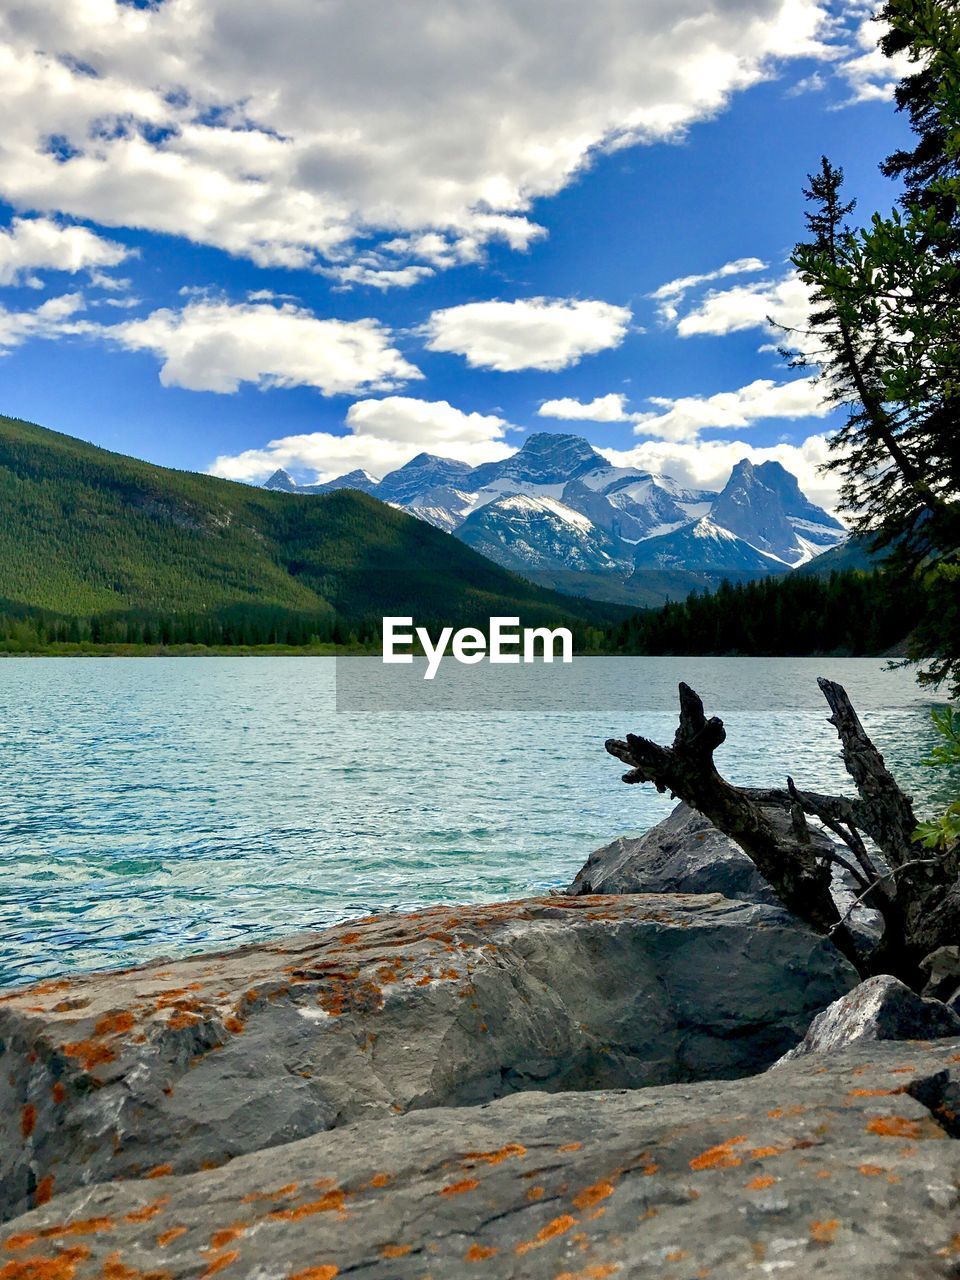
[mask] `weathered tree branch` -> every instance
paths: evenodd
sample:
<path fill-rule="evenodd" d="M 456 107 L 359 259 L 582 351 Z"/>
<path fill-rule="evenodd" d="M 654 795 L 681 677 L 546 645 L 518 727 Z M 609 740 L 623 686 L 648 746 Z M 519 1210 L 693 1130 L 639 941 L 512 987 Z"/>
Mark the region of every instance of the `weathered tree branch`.
<path fill-rule="evenodd" d="M 928 856 L 913 838 L 917 823 L 910 798 L 903 793 L 863 728 L 842 686 L 822 678 L 818 683 L 831 709 L 830 721 L 839 733 L 844 764 L 859 793 L 858 799 L 799 790 L 790 777 L 786 788 L 738 788 L 719 775 L 712 757 L 727 736 L 721 719 L 706 716 L 701 699 L 688 685 L 680 683 L 680 721 L 671 748 L 633 734 L 607 741 L 605 749 L 629 767 L 622 781 L 632 784 L 648 782 L 699 810 L 746 852 L 789 910 L 835 942 L 864 976 L 889 972 L 918 987 L 922 981 L 918 962 L 937 946 L 960 940 L 960 880 L 952 860 Z M 885 930 L 878 945 L 868 953 L 847 926 L 849 911 L 841 916 L 831 894 L 831 863 L 844 867 L 861 891 L 855 904 L 866 903 L 881 913 Z M 806 817 L 814 818 L 841 840 L 853 858 L 846 856 L 818 829 L 810 829 Z M 880 866 L 863 837 L 875 844 L 884 865 Z"/>
<path fill-rule="evenodd" d="M 814 842 L 797 838 L 791 822 L 786 820 L 792 798 L 785 792 L 787 814 L 778 822 L 778 807 L 762 805 L 748 793 L 730 784 L 717 772 L 712 755 L 726 738 L 723 722 L 716 717 L 706 718 L 701 699 L 687 684 L 680 683 L 680 721 L 671 749 L 629 733 L 625 741 L 608 740 L 605 749 L 631 768 L 622 781 L 633 784 L 651 781 L 661 792 L 668 791 L 708 817 L 720 829 L 737 841 L 776 891 L 786 907 L 824 934 L 839 925 L 834 935 L 837 944 L 857 966 L 863 963 L 856 944 L 840 917 L 830 892 L 831 876 L 829 865 Z"/>
<path fill-rule="evenodd" d="M 904 794 L 887 768 L 882 756 L 865 732 L 844 689 L 839 684 L 820 677 L 818 684 L 831 710 L 830 722 L 835 726 L 841 741 L 844 764 L 861 797 L 859 824 L 883 852 L 891 866 L 898 867 L 916 857 L 913 834 L 918 824 L 910 798 Z"/>

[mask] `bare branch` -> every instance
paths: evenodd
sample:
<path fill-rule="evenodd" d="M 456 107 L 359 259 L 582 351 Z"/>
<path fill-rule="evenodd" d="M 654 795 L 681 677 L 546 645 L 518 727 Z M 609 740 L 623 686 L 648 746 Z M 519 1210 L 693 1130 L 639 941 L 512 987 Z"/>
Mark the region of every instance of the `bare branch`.
<path fill-rule="evenodd" d="M 859 792 L 857 799 L 800 790 L 789 777 L 786 788 L 739 788 L 718 773 L 713 756 L 726 737 L 722 720 L 706 716 L 701 699 L 689 686 L 681 683 L 679 724 L 671 748 L 633 734 L 607 742 L 606 749 L 629 767 L 625 783 L 647 782 L 685 801 L 741 846 L 789 910 L 835 942 L 863 974 L 892 973 L 918 988 L 923 982 L 918 962 L 932 949 L 960 937 L 960 884 L 947 859 L 923 856 L 914 838 L 917 823 L 910 798 L 902 792 L 861 724 L 843 687 L 823 678 L 819 681 L 841 741 L 844 763 Z M 878 945 L 866 955 L 848 927 L 849 910 L 841 915 L 831 895 L 831 864 L 845 868 L 861 891 L 853 906 L 869 901 L 882 915 L 885 929 Z M 848 857 L 818 828 L 810 828 L 807 818 L 814 818 L 835 835 L 853 857 Z M 879 869 L 864 837 L 875 844 L 889 870 Z"/>

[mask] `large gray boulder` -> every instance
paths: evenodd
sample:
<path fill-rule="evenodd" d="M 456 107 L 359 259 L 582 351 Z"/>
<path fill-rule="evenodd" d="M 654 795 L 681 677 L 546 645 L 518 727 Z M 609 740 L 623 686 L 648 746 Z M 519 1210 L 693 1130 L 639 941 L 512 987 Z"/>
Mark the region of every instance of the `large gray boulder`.
<path fill-rule="evenodd" d="M 668 817 L 637 838 L 622 836 L 593 852 L 566 892 L 572 895 L 589 894 L 674 893 L 720 893 L 733 900 L 779 905 L 775 892 L 742 849 L 699 812 L 680 802 Z"/>
<path fill-rule="evenodd" d="M 0 1194 L 5 1215 L 81 1185 L 169 1170 L 181 1174 L 359 1120 L 371 1135 L 384 1117 L 416 1109 L 479 1103 L 517 1091 L 637 1087 L 673 1081 L 733 1077 L 766 1067 L 799 1039 L 816 1013 L 856 983 L 855 972 L 831 945 L 776 908 L 727 901 L 716 896 L 548 898 L 384 916 L 241 950 L 44 983 L 0 996 Z"/>
<path fill-rule="evenodd" d="M 960 945 L 941 946 L 925 958 L 921 963 L 921 970 L 927 974 L 927 981 L 923 991 L 924 996 L 938 999 L 949 1005 L 956 1011 L 960 1012 Z"/>
<path fill-rule="evenodd" d="M 862 1041 L 933 1039 L 960 1036 L 960 1016 L 940 1001 L 921 997 L 892 975 L 880 975 L 868 979 L 840 998 L 815 1018 L 801 1042 L 785 1055 L 786 1062 L 808 1054 L 832 1052 Z"/>
<path fill-rule="evenodd" d="M 758 903 L 779 904 L 778 895 L 740 846 L 700 813 L 680 801 L 671 814 L 640 837 L 620 837 L 593 852 L 565 892 L 570 895 L 640 893 L 720 893 L 730 899 Z M 833 897 L 839 911 L 848 918 L 849 927 L 868 948 L 879 939 L 883 923 L 878 913 L 855 903 L 859 891 L 848 872 L 835 865 L 832 886 Z M 827 851 L 834 848 L 833 842 L 821 831 L 812 828 L 810 837 Z M 780 813 L 770 812 L 771 821 L 786 821 Z"/>
<path fill-rule="evenodd" d="M 846 1280 L 939 1280 L 956 1275 L 960 1254 L 960 1143 L 949 1140 L 949 1090 L 959 1085 L 960 1039 L 929 1047 L 873 1043 L 828 1056 L 807 1058 L 750 1079 L 598 1093 L 520 1094 L 477 1107 L 389 1115 L 239 1158 L 218 1170 L 101 1185 L 62 1196 L 0 1229 L 0 1273 L 8 1280 L 195 1280 L 222 1275 L 224 1280 L 411 1280 L 635 1280 L 733 1280 L 769 1276 Z"/>

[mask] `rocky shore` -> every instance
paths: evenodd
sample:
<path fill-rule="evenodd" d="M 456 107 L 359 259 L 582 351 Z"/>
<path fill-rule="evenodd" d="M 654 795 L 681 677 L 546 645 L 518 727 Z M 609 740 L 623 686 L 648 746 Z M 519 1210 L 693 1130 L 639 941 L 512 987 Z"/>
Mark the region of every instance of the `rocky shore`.
<path fill-rule="evenodd" d="M 750 865 L 697 815 L 679 810 L 640 842 L 620 841 L 593 855 L 567 895 L 371 918 L 258 946 L 45 983 L 0 997 L 0 1280 L 204 1280 L 223 1271 L 228 1280 L 329 1280 L 354 1273 L 389 1280 L 471 1276 L 565 1280 L 659 1276 L 683 1279 L 773 1274 L 916 1278 L 960 1275 L 960 1121 L 960 1017 L 946 1002 L 922 999 L 889 977 L 864 983 L 834 947 L 775 905 Z M 952 958 L 940 957 L 935 980 L 949 988 Z"/>

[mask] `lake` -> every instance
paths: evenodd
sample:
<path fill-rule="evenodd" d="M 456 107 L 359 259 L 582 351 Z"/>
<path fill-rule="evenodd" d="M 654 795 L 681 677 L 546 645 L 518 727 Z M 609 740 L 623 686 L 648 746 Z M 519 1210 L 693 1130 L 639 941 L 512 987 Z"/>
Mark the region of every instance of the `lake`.
<path fill-rule="evenodd" d="M 800 784 L 826 790 L 848 787 L 816 677 L 820 673 L 844 682 L 866 726 L 922 812 L 947 802 L 950 780 L 917 764 L 933 741 L 928 710 L 938 701 L 917 687 L 909 671 L 889 671 L 881 659 L 581 658 L 564 670 L 562 682 L 547 668 L 512 668 L 510 685 L 493 687 L 493 668 L 469 668 L 470 696 L 448 706 L 400 706 L 383 683 L 387 672 L 377 659 L 342 660 L 311 658 L 4 659 L 0 669 L 0 984 L 230 945 L 378 911 L 539 893 L 569 881 L 592 849 L 621 833 L 639 833 L 668 812 L 672 802 L 650 788 L 621 785 L 622 766 L 603 751 L 604 738 L 634 731 L 668 742 L 676 726 L 676 681 L 686 679 L 727 725 L 728 739 L 716 759 L 732 781 L 780 785 L 789 771 Z M 336 698 L 345 672 L 366 697 Z"/>

